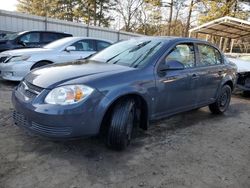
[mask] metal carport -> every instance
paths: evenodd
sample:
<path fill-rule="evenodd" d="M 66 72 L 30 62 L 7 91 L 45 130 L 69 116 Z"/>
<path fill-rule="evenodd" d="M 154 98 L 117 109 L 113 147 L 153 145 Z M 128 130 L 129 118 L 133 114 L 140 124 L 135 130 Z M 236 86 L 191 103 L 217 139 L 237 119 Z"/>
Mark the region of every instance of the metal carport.
<path fill-rule="evenodd" d="M 234 41 L 235 39 L 246 38 L 250 38 L 250 22 L 240 19 L 227 16 L 220 18 L 201 25 L 196 27 L 189 30 L 189 37 L 193 36 L 192 35 L 192 34 L 196 34 L 196 38 L 199 33 L 203 34 L 207 34 L 206 35 L 208 39 L 209 34 L 211 36 L 215 36 L 220 37 L 220 42 L 219 47 L 221 48 L 223 38 L 228 38 L 232 39 L 231 41 L 231 45 L 230 52 L 232 52 L 233 44 L 234 46 Z"/>

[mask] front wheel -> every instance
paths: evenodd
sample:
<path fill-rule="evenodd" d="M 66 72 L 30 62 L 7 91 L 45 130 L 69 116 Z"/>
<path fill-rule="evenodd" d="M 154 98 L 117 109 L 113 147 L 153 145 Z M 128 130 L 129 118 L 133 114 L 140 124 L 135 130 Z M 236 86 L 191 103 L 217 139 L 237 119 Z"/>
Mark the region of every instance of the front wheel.
<path fill-rule="evenodd" d="M 224 85 L 221 90 L 217 99 L 214 103 L 209 105 L 209 108 L 212 113 L 217 114 L 221 114 L 225 112 L 228 108 L 230 103 L 232 90 L 231 91 L 231 87 L 227 85 Z"/>
<path fill-rule="evenodd" d="M 107 143 L 110 148 L 118 150 L 122 150 L 126 148 L 130 143 L 132 137 L 132 133 L 135 129 L 136 115 L 136 109 L 135 102 L 132 98 L 127 100 L 121 101 L 116 104 L 112 112 L 111 118 L 110 119 L 110 123 L 107 138 Z"/>

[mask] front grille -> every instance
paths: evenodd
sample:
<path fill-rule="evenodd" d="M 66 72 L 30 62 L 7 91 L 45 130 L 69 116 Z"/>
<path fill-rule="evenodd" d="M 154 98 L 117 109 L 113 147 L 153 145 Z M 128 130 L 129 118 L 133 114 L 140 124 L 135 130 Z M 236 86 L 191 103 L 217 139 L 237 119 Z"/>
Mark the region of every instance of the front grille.
<path fill-rule="evenodd" d="M 26 128 L 33 131 L 35 133 L 42 134 L 40 135 L 48 136 L 57 137 L 70 135 L 72 132 L 72 127 L 53 127 L 45 125 L 40 124 L 32 121 L 28 122 L 28 120 L 21 114 L 15 111 L 14 110 L 13 115 L 14 122 L 17 126 Z"/>
<path fill-rule="evenodd" d="M 18 87 L 18 91 L 26 97 L 27 99 L 32 100 L 38 95 L 40 94 L 43 89 L 43 88 L 36 86 L 26 81 L 22 81 L 19 85 Z"/>
<path fill-rule="evenodd" d="M 72 130 L 72 128 L 70 127 L 51 127 L 43 125 L 33 122 L 32 121 L 32 126 L 30 128 L 34 131 L 44 135 L 53 136 L 66 136 L 71 134 Z"/>
<path fill-rule="evenodd" d="M 13 115 L 14 123 L 19 126 L 26 127 L 30 126 L 29 125 L 29 124 L 25 117 L 21 114 L 15 111 L 14 110 Z"/>

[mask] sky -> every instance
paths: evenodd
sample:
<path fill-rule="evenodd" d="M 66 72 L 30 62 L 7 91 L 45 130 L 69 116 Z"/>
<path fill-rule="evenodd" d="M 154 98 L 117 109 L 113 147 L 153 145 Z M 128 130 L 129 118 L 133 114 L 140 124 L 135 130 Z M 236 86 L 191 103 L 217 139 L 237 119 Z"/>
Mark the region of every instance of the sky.
<path fill-rule="evenodd" d="M 17 0 L 0 0 L 0 9 L 12 11 L 15 11 L 16 9 Z"/>

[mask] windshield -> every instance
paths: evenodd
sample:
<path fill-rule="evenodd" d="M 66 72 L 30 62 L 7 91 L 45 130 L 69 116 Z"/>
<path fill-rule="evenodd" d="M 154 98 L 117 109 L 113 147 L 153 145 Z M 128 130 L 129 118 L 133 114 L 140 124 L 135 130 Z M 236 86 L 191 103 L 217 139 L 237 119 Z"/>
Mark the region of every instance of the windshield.
<path fill-rule="evenodd" d="M 63 47 L 64 45 L 71 41 L 72 41 L 72 37 L 65 37 L 67 38 L 63 38 L 50 43 L 44 46 L 43 48 L 50 49 L 55 49 Z"/>
<path fill-rule="evenodd" d="M 0 39 L 1 40 L 12 40 L 16 39 L 16 37 L 20 34 L 18 33 L 14 33 L 10 34 L 7 34 L 1 38 Z"/>
<path fill-rule="evenodd" d="M 162 40 L 150 39 L 130 39 L 130 40 L 117 43 L 103 50 L 90 58 L 90 60 L 99 61 L 108 63 L 112 64 L 116 64 L 125 66 L 134 67 L 134 68 L 138 67 L 142 67 L 146 63 L 148 59 L 154 55 L 162 46 L 163 44 Z"/>

